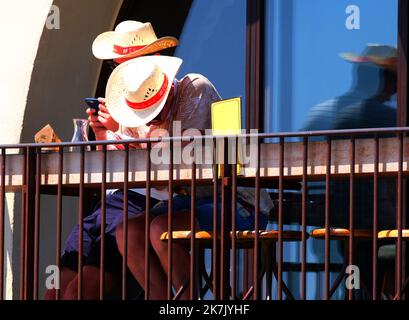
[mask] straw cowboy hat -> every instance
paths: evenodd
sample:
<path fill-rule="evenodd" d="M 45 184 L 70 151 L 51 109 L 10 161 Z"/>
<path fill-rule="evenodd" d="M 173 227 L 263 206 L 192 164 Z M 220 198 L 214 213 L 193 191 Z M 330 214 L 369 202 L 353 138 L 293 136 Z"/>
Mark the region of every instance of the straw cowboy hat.
<path fill-rule="evenodd" d="M 177 39 L 169 36 L 158 39 L 154 31 L 152 26 L 149 22 L 145 23 L 130 20 L 119 23 L 114 31 L 105 32 L 99 35 L 93 42 L 92 49 L 94 56 L 99 59 L 115 59 L 122 58 L 129 59 L 153 53 L 167 48 L 176 46 L 179 43 Z"/>
<path fill-rule="evenodd" d="M 152 121 L 162 110 L 165 104 L 174 79 L 182 63 L 181 59 L 175 57 L 161 56 L 146 56 L 130 60 L 116 67 L 110 76 L 106 89 L 106 105 L 109 112 L 114 119 L 120 124 L 127 127 L 137 127 Z"/>
<path fill-rule="evenodd" d="M 385 69 L 389 69 L 396 72 L 397 68 L 397 64 L 398 52 L 396 48 L 391 46 L 386 45 L 374 44 L 368 44 L 367 46 L 361 55 L 358 55 L 350 53 L 342 53 L 341 56 L 344 59 L 350 62 L 357 63 L 373 63 L 380 67 Z"/>

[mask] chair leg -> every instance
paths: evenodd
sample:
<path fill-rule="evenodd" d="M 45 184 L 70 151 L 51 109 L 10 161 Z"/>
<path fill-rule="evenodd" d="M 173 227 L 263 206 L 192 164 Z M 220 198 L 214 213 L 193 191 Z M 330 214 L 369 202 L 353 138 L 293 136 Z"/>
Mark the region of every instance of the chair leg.
<path fill-rule="evenodd" d="M 260 267 L 258 274 L 258 280 L 260 284 L 263 279 L 264 275 L 266 275 L 266 281 L 268 281 L 268 270 L 272 268 L 270 266 L 271 264 L 271 246 L 266 245 L 267 241 L 263 241 L 262 246 L 262 248 L 263 256 L 261 256 L 261 260 Z M 243 292 L 243 300 L 249 300 L 253 294 L 254 292 L 254 282 L 253 284 L 247 291 Z M 269 292 L 271 293 L 271 282 L 272 280 L 270 276 L 270 282 L 269 286 L 270 290 Z M 265 248 L 269 246 L 270 249 Z M 268 284 L 267 282 L 266 287 L 266 289 Z M 267 288 L 266 291 L 268 290 Z"/>
<path fill-rule="evenodd" d="M 212 276 L 213 272 L 212 268 L 209 276 L 207 273 L 205 262 L 205 248 L 200 248 L 199 252 L 198 263 L 198 267 L 200 268 L 198 272 L 199 277 L 198 282 L 199 283 L 198 288 L 199 296 L 202 300 L 203 299 L 205 295 L 210 289 L 211 293 L 213 291 Z M 203 286 L 203 282 L 204 280 L 204 284 Z"/>
<path fill-rule="evenodd" d="M 347 259 L 349 250 L 348 249 L 349 245 L 348 241 L 344 241 L 344 255 L 343 264 L 341 270 L 338 275 L 331 287 L 330 290 L 329 294 L 329 298 L 330 300 L 338 288 L 342 281 L 346 276 L 345 272 L 348 265 L 348 261 Z M 344 295 L 344 300 L 348 300 L 348 290 L 345 290 Z"/>
<path fill-rule="evenodd" d="M 196 283 L 196 294 L 201 300 L 206 293 L 211 287 L 211 282 L 209 285 L 209 278 L 207 275 L 204 258 L 204 254 L 205 250 L 199 245 L 196 250 L 197 254 L 196 255 L 196 263 L 195 274 L 196 276 L 194 280 Z M 178 300 L 190 285 L 190 275 L 188 275 L 184 283 L 178 290 L 172 300 Z M 203 288 L 203 279 L 205 280 L 206 284 Z"/>
<path fill-rule="evenodd" d="M 179 300 L 182 295 L 186 290 L 189 284 L 190 280 L 190 276 L 189 275 L 186 279 L 185 283 L 181 286 L 174 296 L 172 300 Z"/>
<path fill-rule="evenodd" d="M 409 283 L 409 276 L 405 281 L 403 285 L 401 286 L 400 291 L 401 296 L 404 295 L 406 289 Z M 398 300 L 398 294 L 395 294 L 395 296 L 394 296 L 389 300 Z"/>
<path fill-rule="evenodd" d="M 266 241 L 264 247 L 265 266 L 266 284 L 266 300 L 271 300 L 272 298 L 272 283 L 273 269 L 272 271 L 273 250 L 271 241 Z"/>
<path fill-rule="evenodd" d="M 276 243 L 275 241 L 272 245 L 272 264 L 271 266 L 274 276 L 277 280 L 278 282 L 278 274 L 276 256 Z M 286 285 L 284 281 L 282 281 L 281 286 L 282 289 L 286 295 L 287 299 L 290 300 L 295 300 L 295 299 L 288 287 Z"/>

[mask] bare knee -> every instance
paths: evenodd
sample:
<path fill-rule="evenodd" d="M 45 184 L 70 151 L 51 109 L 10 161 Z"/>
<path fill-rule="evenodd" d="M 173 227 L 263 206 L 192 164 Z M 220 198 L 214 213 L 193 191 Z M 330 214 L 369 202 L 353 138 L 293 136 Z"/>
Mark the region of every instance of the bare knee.
<path fill-rule="evenodd" d="M 128 244 L 136 245 L 144 245 L 145 224 L 145 220 L 143 216 L 135 218 L 128 220 L 127 233 Z M 124 236 L 125 232 L 124 225 L 122 224 L 117 227 L 116 234 L 116 240 L 119 250 L 123 255 L 124 249 Z M 133 241 L 131 240 L 138 239 L 138 241 Z"/>
<path fill-rule="evenodd" d="M 167 223 L 167 217 L 168 216 L 164 215 L 156 218 L 151 222 L 150 229 L 150 241 L 156 252 L 163 250 L 166 246 L 166 241 L 161 240 L 162 234 L 167 231 L 168 226 Z"/>

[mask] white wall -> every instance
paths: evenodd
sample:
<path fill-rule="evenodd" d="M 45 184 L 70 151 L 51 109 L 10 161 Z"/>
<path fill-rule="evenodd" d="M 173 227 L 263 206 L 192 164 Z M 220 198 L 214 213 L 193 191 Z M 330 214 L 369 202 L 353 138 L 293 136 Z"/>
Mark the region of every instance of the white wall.
<path fill-rule="evenodd" d="M 22 0 L 18 1 L 0 1 L 0 40 L 2 44 L 2 50 L 0 50 L 0 61 L 2 61 L 0 80 L 0 143 L 19 143 L 23 125 L 24 113 L 35 59 L 44 24 L 53 0 Z M 15 224 L 14 213 L 15 207 L 15 194 L 6 194 L 7 203 L 5 225 L 6 271 L 6 288 L 5 297 L 11 300 L 13 292 L 13 278 L 12 274 L 13 256 L 13 239 L 12 235 Z"/>

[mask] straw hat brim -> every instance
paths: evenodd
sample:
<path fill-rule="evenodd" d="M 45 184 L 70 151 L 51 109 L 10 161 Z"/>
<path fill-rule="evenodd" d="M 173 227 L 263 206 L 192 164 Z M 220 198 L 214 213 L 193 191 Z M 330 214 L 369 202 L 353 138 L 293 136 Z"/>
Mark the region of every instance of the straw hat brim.
<path fill-rule="evenodd" d="M 174 79 L 182 63 L 180 58 L 164 56 L 146 56 L 135 59 L 133 59 L 121 64 L 112 72 L 107 84 L 106 91 L 106 105 L 109 112 L 116 122 L 126 127 L 137 127 L 146 124 L 155 118 L 162 110 L 165 104 Z M 167 76 L 169 81 L 164 95 L 162 99 L 148 108 L 140 110 L 133 109 L 128 106 L 126 102 L 127 89 L 126 88 L 123 75 L 126 68 L 133 64 L 143 64 L 147 62 L 152 62 L 158 65 Z"/>
<path fill-rule="evenodd" d="M 369 62 L 379 66 L 380 68 L 395 70 L 396 72 L 397 66 L 397 57 L 383 58 L 378 57 L 374 56 L 364 56 L 358 55 L 351 53 L 341 53 L 340 56 L 345 60 L 352 63 L 364 63 Z"/>
<path fill-rule="evenodd" d="M 126 55 L 121 55 L 113 52 L 114 40 L 115 31 L 111 31 L 100 34 L 94 41 L 92 47 L 92 51 L 95 57 L 99 59 L 104 60 L 122 58 L 128 59 L 154 53 L 163 50 L 167 48 L 174 47 L 178 45 L 178 41 L 175 37 L 168 36 L 160 38 L 148 45 L 141 49 Z"/>

